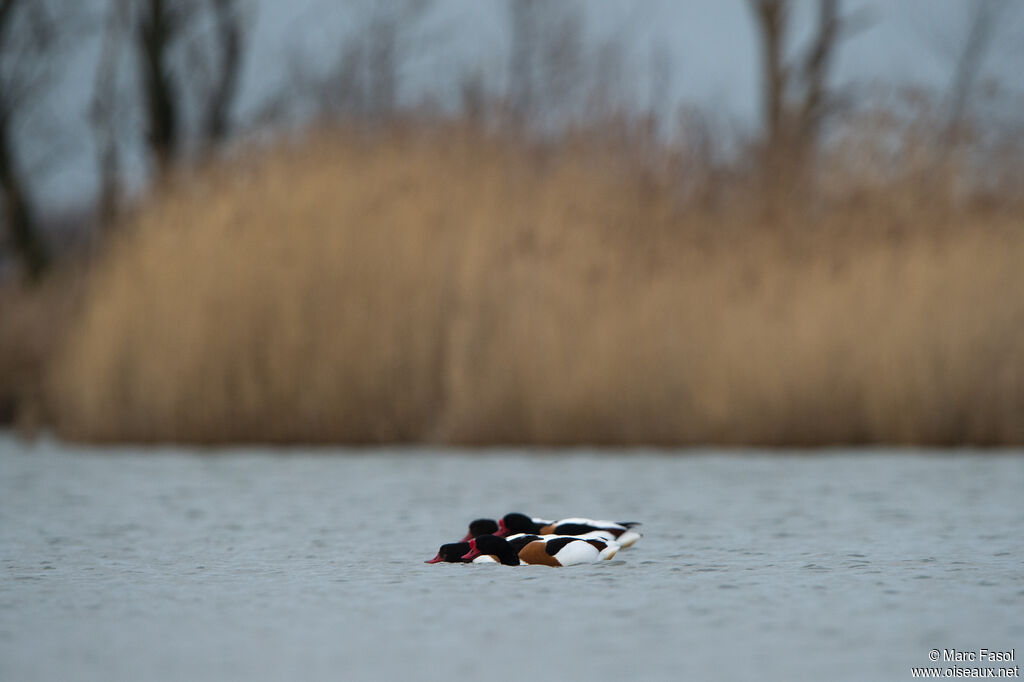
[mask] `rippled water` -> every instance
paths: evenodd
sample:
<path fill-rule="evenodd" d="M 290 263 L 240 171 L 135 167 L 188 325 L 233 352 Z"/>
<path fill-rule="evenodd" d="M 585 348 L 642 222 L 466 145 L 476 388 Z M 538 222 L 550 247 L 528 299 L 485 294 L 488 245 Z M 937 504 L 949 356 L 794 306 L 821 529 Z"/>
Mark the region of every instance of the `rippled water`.
<path fill-rule="evenodd" d="M 0 680 L 55 680 L 513 679 L 732 680 L 767 679 L 906 680 L 933 648 L 1015 649 L 1018 661 L 1024 654 L 1024 463 L 1021 453 L 993 455 L 833 451 L 812 454 L 613 451 L 609 452 L 437 451 L 422 449 L 359 451 L 242 450 L 212 453 L 185 450 L 79 449 L 46 442 L 31 447 L 2 437 L 0 448 Z M 587 515 L 643 521 L 644 539 L 609 563 L 567 568 L 424 564 L 442 542 L 457 539 L 473 517 L 517 510 L 549 516 Z"/>

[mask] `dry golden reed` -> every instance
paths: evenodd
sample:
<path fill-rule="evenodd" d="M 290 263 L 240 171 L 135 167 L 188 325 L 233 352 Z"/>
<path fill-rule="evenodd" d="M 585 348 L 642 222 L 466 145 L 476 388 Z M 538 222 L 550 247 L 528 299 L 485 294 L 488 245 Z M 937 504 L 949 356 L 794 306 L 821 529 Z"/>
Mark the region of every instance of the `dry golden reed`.
<path fill-rule="evenodd" d="M 31 436 L 46 422 L 43 405 L 47 368 L 79 303 L 83 270 L 77 266 L 70 266 L 36 286 L 15 282 L 0 286 L 0 423 L 13 425 L 22 435 Z"/>
<path fill-rule="evenodd" d="M 48 400 L 60 433 L 75 439 L 214 442 L 394 442 L 580 444 L 1022 443 L 1024 437 L 1024 231 L 1011 214 L 909 198 L 905 190 L 883 188 L 831 202 L 769 202 L 739 187 L 710 202 L 682 200 L 676 190 L 686 169 L 625 161 L 612 147 L 589 141 L 542 148 L 453 126 L 360 135 L 334 131 L 220 164 L 179 182 L 148 203 L 95 270 L 84 309 L 51 371 Z"/>

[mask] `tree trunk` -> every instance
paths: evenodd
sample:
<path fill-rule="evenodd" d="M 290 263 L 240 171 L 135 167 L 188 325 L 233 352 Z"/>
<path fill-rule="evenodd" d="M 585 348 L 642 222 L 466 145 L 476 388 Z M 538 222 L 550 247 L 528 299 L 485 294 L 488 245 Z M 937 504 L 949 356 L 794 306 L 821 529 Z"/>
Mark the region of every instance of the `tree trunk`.
<path fill-rule="evenodd" d="M 240 14 L 235 0 L 212 0 L 215 18 L 219 55 L 217 81 L 211 94 L 206 113 L 205 130 L 206 146 L 211 149 L 221 144 L 230 132 L 230 114 L 237 90 L 242 61 L 243 39 Z"/>
<path fill-rule="evenodd" d="M 765 129 L 766 146 L 768 150 L 774 150 L 782 146 L 782 140 L 784 133 L 784 110 L 788 76 L 784 63 L 783 51 L 785 38 L 786 16 L 786 6 L 783 0 L 755 0 L 752 4 L 761 39 L 762 61 L 762 106 Z"/>
<path fill-rule="evenodd" d="M 5 115 L 0 118 L 0 191 L 3 199 L 4 219 L 10 231 L 13 246 L 30 279 L 38 280 L 48 267 L 50 259 L 49 254 L 38 232 L 21 177 L 16 168 L 10 141 L 10 117 Z"/>
<path fill-rule="evenodd" d="M 111 0 L 105 24 L 101 53 L 97 68 L 92 101 L 89 114 L 89 118 L 93 131 L 99 182 L 96 216 L 97 224 L 103 229 L 113 225 L 120 208 L 121 188 L 117 124 L 118 94 L 118 67 L 120 62 L 121 40 L 125 28 L 128 23 L 129 0 Z"/>
<path fill-rule="evenodd" d="M 508 86 L 507 98 L 513 115 L 518 122 L 525 120 L 533 113 L 535 80 L 534 65 L 538 46 L 537 31 L 540 20 L 538 13 L 540 6 L 536 0 L 512 0 L 509 6 L 511 29 L 511 43 L 509 59 Z"/>
<path fill-rule="evenodd" d="M 998 20 L 997 11 L 1003 5 L 995 5 L 990 2 L 979 2 L 975 5 L 973 16 L 965 45 L 956 65 L 948 96 L 949 105 L 946 124 L 943 136 L 947 144 L 947 149 L 953 146 L 958 140 L 968 106 L 969 96 L 990 43 L 992 34 Z"/>
<path fill-rule="evenodd" d="M 785 59 L 789 0 L 750 0 L 761 44 L 762 54 L 762 104 L 764 124 L 763 169 L 771 190 L 790 189 L 801 186 L 818 141 L 821 128 L 829 109 L 828 77 L 843 26 L 840 19 L 839 0 L 819 0 L 817 25 L 810 44 L 806 51 L 788 64 Z"/>
<path fill-rule="evenodd" d="M 167 61 L 169 48 L 176 30 L 175 19 L 164 0 L 149 0 L 148 6 L 139 21 L 137 38 L 141 59 L 141 68 L 147 123 L 147 145 L 156 165 L 157 172 L 162 175 L 167 171 L 177 155 L 179 131 L 178 120 L 178 99 Z"/>

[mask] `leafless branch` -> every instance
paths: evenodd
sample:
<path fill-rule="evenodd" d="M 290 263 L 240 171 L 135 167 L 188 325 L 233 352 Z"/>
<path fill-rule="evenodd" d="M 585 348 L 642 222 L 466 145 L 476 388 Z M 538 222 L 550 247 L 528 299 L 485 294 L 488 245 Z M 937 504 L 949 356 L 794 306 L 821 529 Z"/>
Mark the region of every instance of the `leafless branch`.
<path fill-rule="evenodd" d="M 31 201 L 26 174 L 19 163 L 19 136 L 16 131 L 19 119 L 33 98 L 50 85 L 51 68 L 57 25 L 48 3 L 37 0 L 0 0 L 0 198 L 3 204 L 3 219 L 9 235 L 10 243 L 29 276 L 34 279 L 42 275 L 50 260 L 50 252 L 38 229 Z"/>
<path fill-rule="evenodd" d="M 229 133 L 231 109 L 237 93 L 244 50 L 244 37 L 241 12 L 236 0 L 210 0 L 216 25 L 216 49 L 219 55 L 218 66 L 215 84 L 207 100 L 204 128 L 204 134 L 207 147 L 221 144 Z"/>
<path fill-rule="evenodd" d="M 122 39 L 129 21 L 130 0 L 110 0 L 104 24 L 101 52 L 95 76 L 93 96 L 89 113 L 89 119 L 96 142 L 97 164 L 99 179 L 99 194 L 97 204 L 97 219 L 100 226 L 108 226 L 113 223 L 118 211 L 120 192 L 118 134 L 116 122 L 117 106 L 117 89 L 121 59 Z"/>
<path fill-rule="evenodd" d="M 975 4 L 966 41 L 955 68 L 948 96 L 949 105 L 946 128 L 944 135 L 950 142 L 956 137 L 962 125 L 972 89 L 985 56 L 989 48 L 996 23 L 1005 5 L 991 0 L 983 0 Z"/>

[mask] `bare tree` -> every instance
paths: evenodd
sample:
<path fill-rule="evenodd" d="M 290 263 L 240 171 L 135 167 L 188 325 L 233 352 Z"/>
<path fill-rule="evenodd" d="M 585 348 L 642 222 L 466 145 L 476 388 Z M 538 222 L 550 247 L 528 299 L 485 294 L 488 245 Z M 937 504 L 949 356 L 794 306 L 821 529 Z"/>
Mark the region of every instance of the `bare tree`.
<path fill-rule="evenodd" d="M 395 15 L 377 11 L 371 20 L 368 29 L 369 38 L 366 48 L 369 86 L 367 90 L 370 116 L 387 117 L 393 115 L 397 108 L 397 96 L 399 78 L 398 71 L 398 45 L 399 19 Z"/>
<path fill-rule="evenodd" d="M 242 8 L 243 0 L 144 0 L 137 13 L 134 31 L 139 61 L 146 126 L 146 144 L 158 174 L 164 174 L 181 155 L 185 143 L 186 91 L 194 94 L 198 109 L 199 131 L 203 149 L 209 151 L 221 144 L 230 133 L 231 111 L 238 92 L 239 79 L 245 52 L 245 23 Z M 197 60 L 186 70 L 182 53 L 190 47 Z M 201 31 L 205 17 L 211 17 L 212 30 Z"/>
<path fill-rule="evenodd" d="M 207 103 L 204 119 L 204 138 L 206 147 L 216 147 L 223 143 L 230 131 L 231 110 L 237 95 L 239 80 L 245 48 L 242 11 L 237 0 L 210 0 L 215 20 L 216 32 L 215 48 L 218 55 L 216 73 L 212 89 L 206 99 Z"/>
<path fill-rule="evenodd" d="M 983 0 L 974 4 L 967 37 L 953 72 L 948 95 L 948 110 L 945 129 L 943 135 L 947 142 L 954 142 L 962 127 L 974 84 L 990 45 L 1000 15 L 1007 7 L 1006 3 L 996 0 Z"/>
<path fill-rule="evenodd" d="M 584 65 L 587 60 L 584 51 L 582 30 L 583 18 L 574 3 L 548 3 L 541 0 L 510 0 L 509 9 L 510 43 L 506 100 L 514 121 L 540 123 L 542 118 L 552 119 L 569 118 L 580 109 L 584 90 Z M 608 83 L 607 78 L 596 84 L 599 89 Z M 598 53 L 595 58 L 605 56 Z"/>
<path fill-rule="evenodd" d="M 509 4 L 509 17 L 511 33 L 507 94 L 508 105 L 513 116 L 519 121 L 532 115 L 534 107 L 536 72 L 535 62 L 538 51 L 539 36 L 542 19 L 540 14 L 543 6 L 540 0 L 511 0 Z"/>
<path fill-rule="evenodd" d="M 347 10 L 351 13 L 353 30 L 341 39 L 341 46 L 334 66 L 324 75 L 311 74 L 302 64 L 303 57 L 296 57 L 296 79 L 304 84 L 299 90 L 311 91 L 316 102 L 317 114 L 373 122 L 387 121 L 397 115 L 400 109 L 399 95 L 402 70 L 415 50 L 410 49 L 424 18 L 432 5 L 432 0 L 396 0 L 389 3 L 351 3 Z"/>
<path fill-rule="evenodd" d="M 180 97 L 179 88 L 172 72 L 171 59 L 172 48 L 179 38 L 195 5 L 183 1 L 175 4 L 172 0 L 145 0 L 136 21 L 135 37 L 139 56 L 139 68 L 146 122 L 146 144 L 159 174 L 164 174 L 178 155 L 180 144 Z"/>
<path fill-rule="evenodd" d="M 815 147 L 823 123 L 835 102 L 828 89 L 828 80 L 837 49 L 847 25 L 840 15 L 839 0 L 819 0 L 817 7 L 817 20 L 809 45 L 793 59 L 786 59 L 789 48 L 789 27 L 791 4 L 788 0 L 749 0 L 761 42 L 762 82 L 762 105 L 765 134 L 764 144 L 767 164 L 773 173 L 777 173 L 780 165 L 787 161 L 793 169 L 803 168 L 808 153 Z"/>
<path fill-rule="evenodd" d="M 39 231 L 29 194 L 25 172 L 19 164 L 17 145 L 19 138 L 17 131 L 22 114 L 31 103 L 50 83 L 50 60 L 56 40 L 57 23 L 49 3 L 32 0 L 0 0 L 0 196 L 3 202 L 3 215 L 14 252 L 31 279 L 38 279 L 49 265 L 50 253 Z"/>
<path fill-rule="evenodd" d="M 624 62 L 622 45 L 612 39 L 588 48 L 584 39 L 584 16 L 578 4 L 573 2 L 553 3 L 536 0 L 509 0 L 510 41 L 505 104 L 515 123 L 557 127 L 584 118 L 606 115 L 613 108 L 621 86 L 620 78 Z"/>
<path fill-rule="evenodd" d="M 121 192 L 117 118 L 118 110 L 118 89 L 120 58 L 122 39 L 129 15 L 129 0 L 110 0 L 104 25 L 101 52 L 97 66 L 93 97 L 89 113 L 89 118 L 95 141 L 99 187 L 97 202 L 97 222 L 102 228 L 112 224 L 118 212 Z"/>

